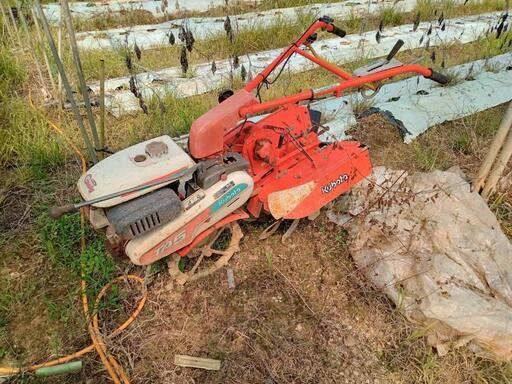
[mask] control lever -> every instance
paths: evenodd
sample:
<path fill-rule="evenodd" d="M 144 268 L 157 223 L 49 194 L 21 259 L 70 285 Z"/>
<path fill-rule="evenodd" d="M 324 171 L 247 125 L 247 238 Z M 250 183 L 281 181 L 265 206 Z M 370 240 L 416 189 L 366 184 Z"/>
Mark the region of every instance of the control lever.
<path fill-rule="evenodd" d="M 402 63 L 394 58 L 394 57 L 398 52 L 404 44 L 404 40 L 399 39 L 388 54 L 385 59 L 382 59 L 359 68 L 354 71 L 354 75 L 359 77 L 367 75 L 371 73 L 378 72 L 388 69 L 398 67 L 402 65 Z"/>
<path fill-rule="evenodd" d="M 394 46 L 388 54 L 385 60 L 386 62 L 390 62 L 402 47 L 404 45 L 404 41 L 401 39 L 399 39 L 395 44 Z"/>

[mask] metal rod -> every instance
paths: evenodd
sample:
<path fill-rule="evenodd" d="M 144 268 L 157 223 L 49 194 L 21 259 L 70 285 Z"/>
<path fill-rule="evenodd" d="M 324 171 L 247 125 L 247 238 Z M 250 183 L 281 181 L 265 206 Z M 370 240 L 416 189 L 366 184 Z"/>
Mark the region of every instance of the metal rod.
<path fill-rule="evenodd" d="M 486 183 L 485 181 L 502 146 L 512 125 L 512 101 L 511 101 L 496 133 L 495 137 L 483 162 L 481 166 L 478 174 L 473 183 L 472 189 L 478 193 L 484 188 Z"/>
<path fill-rule="evenodd" d="M 68 33 L 69 38 L 77 74 L 80 84 L 80 88 L 85 105 L 89 124 L 92 134 L 93 142 L 97 150 L 100 146 L 99 139 L 93 114 L 88 93 L 88 89 L 85 80 L 76 41 L 72 19 L 68 3 L 68 0 L 61 0 L 61 10 Z"/>
<path fill-rule="evenodd" d="M 185 176 L 193 173 L 196 169 L 197 165 L 182 170 L 161 179 L 123 190 L 88 200 L 78 203 L 57 207 L 51 207 L 49 211 L 50 217 L 56 219 L 64 214 L 72 212 L 80 208 L 109 200 L 118 197 L 136 192 L 159 185 L 170 183 L 184 177 Z"/>
<path fill-rule="evenodd" d="M 15 3 L 18 8 L 18 16 L 21 21 L 22 27 L 27 37 L 29 47 L 32 53 L 36 69 L 41 82 L 41 86 L 46 89 L 46 82 L 38 59 L 36 50 L 34 45 L 32 41 L 32 37 L 30 33 L 26 19 L 22 11 L 20 3 L 18 0 L 16 0 Z"/>
<path fill-rule="evenodd" d="M 102 150 L 105 149 L 105 62 L 102 58 L 100 61 L 100 120 L 99 127 L 100 139 L 100 147 Z M 100 155 L 103 159 L 104 155 L 104 151 Z"/>
<path fill-rule="evenodd" d="M 46 36 L 55 62 L 62 79 L 63 83 L 75 117 L 82 135 L 84 142 L 91 158 L 94 163 L 98 161 L 97 157 L 86 130 L 80 112 L 76 103 L 61 60 L 57 52 L 54 40 L 49 27 L 48 22 L 41 6 L 40 0 L 35 0 L 36 9 L 39 15 L 43 30 Z"/>
<path fill-rule="evenodd" d="M 43 43 L 44 41 L 42 36 L 41 31 L 40 25 L 34 9 L 31 7 L 31 13 L 34 21 L 38 42 L 39 47 L 42 53 L 44 59 L 48 74 L 52 88 L 55 94 L 54 97 L 57 97 L 58 93 L 58 90 L 55 83 L 48 57 L 47 52 L 45 48 Z"/>

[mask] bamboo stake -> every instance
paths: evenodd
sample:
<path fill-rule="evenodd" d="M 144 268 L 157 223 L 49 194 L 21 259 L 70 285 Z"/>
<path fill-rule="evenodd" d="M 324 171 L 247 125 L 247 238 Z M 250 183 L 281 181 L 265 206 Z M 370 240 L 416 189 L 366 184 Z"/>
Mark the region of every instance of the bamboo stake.
<path fill-rule="evenodd" d="M 95 164 L 98 160 L 97 157 L 86 130 L 80 112 L 76 103 L 61 60 L 58 54 L 56 46 L 48 24 L 48 22 L 41 6 L 40 0 L 35 0 L 36 9 L 39 15 L 42 26 L 50 47 L 54 59 L 61 77 L 69 100 L 76 120 L 89 153 L 90 157 Z"/>
<path fill-rule="evenodd" d="M 508 162 L 512 156 L 512 130 L 508 135 L 507 141 L 505 143 L 499 156 L 496 161 L 495 165 L 492 170 L 490 174 L 482 192 L 482 196 L 486 201 L 495 190 L 500 177 L 501 177 L 506 166 Z M 510 119 L 509 123 L 512 123 L 512 119 Z"/>
<path fill-rule="evenodd" d="M 43 56 L 47 70 L 51 85 L 54 92 L 54 96 L 57 97 L 59 91 L 56 86 L 47 54 L 46 50 L 44 46 L 44 42 L 41 34 L 40 25 L 35 12 L 33 8 L 31 8 L 31 12 L 34 22 L 39 46 Z"/>
<path fill-rule="evenodd" d="M 102 58 L 100 61 L 100 128 L 99 126 L 100 134 L 100 145 L 101 149 L 105 149 L 105 62 Z M 102 159 L 104 156 L 104 151 L 100 155 Z"/>
<path fill-rule="evenodd" d="M 484 160 L 477 176 L 473 182 L 472 190 L 480 193 L 485 186 L 485 181 L 489 173 L 501 147 L 502 147 L 512 124 L 512 101 L 511 101 L 503 118 L 494 139 Z"/>
<path fill-rule="evenodd" d="M 61 10 L 68 33 L 74 61 L 77 75 L 80 83 L 80 88 L 85 106 L 95 148 L 99 150 L 100 146 L 99 139 L 93 114 L 86 84 L 84 76 L 80 58 L 75 36 L 71 13 L 68 4 L 68 0 L 61 0 Z"/>
<path fill-rule="evenodd" d="M 21 21 L 23 30 L 25 32 L 28 42 L 29 47 L 32 54 L 31 55 L 35 63 L 36 70 L 40 79 L 41 85 L 46 90 L 46 82 L 43 75 L 35 47 L 32 41 L 32 37 L 25 17 L 22 11 L 21 6 L 18 0 L 16 0 L 15 3 L 18 8 L 18 16 Z"/>

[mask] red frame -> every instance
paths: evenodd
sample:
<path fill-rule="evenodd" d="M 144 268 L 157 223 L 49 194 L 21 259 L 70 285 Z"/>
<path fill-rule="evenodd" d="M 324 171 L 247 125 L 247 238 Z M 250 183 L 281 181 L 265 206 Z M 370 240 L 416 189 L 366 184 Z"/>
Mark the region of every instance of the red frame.
<path fill-rule="evenodd" d="M 240 118 L 246 118 L 253 115 L 288 104 L 297 103 L 301 101 L 310 100 L 319 97 L 331 95 L 338 97 L 347 89 L 352 88 L 356 88 L 401 74 L 410 73 L 417 73 L 426 77 L 431 77 L 432 73 L 431 69 L 415 64 L 404 65 L 361 77 L 352 77 L 350 74 L 318 57 L 314 56 L 300 48 L 319 29 L 333 32 L 336 27 L 334 25 L 321 20 L 318 20 L 294 43 L 284 51 L 267 67 L 244 87 L 244 91 L 251 92 L 264 82 L 267 77 L 282 63 L 289 58 L 292 54 L 296 53 L 306 58 L 322 67 L 341 78 L 340 84 L 315 92 L 311 89 L 300 93 L 246 106 L 240 108 L 239 112 Z"/>

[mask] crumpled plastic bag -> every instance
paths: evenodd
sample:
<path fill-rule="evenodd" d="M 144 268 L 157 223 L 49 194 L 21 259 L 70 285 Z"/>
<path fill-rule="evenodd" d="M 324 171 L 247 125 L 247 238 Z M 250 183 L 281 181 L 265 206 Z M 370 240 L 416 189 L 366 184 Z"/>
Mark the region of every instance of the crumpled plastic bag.
<path fill-rule="evenodd" d="M 352 234 L 351 253 L 360 271 L 379 289 L 386 293 L 411 321 L 421 324 L 429 330 L 428 341 L 436 347 L 439 354 L 444 354 L 451 347 L 470 342 L 476 352 L 501 359 L 510 359 L 512 355 L 512 245 L 501 229 L 496 218 L 479 195 L 470 191 L 470 185 L 456 173 L 439 171 L 409 175 L 405 172 L 376 167 L 370 177 L 354 188 L 346 203 L 353 218 L 344 224 Z"/>

